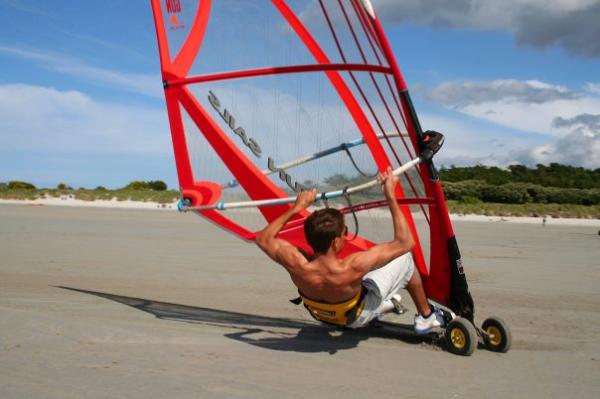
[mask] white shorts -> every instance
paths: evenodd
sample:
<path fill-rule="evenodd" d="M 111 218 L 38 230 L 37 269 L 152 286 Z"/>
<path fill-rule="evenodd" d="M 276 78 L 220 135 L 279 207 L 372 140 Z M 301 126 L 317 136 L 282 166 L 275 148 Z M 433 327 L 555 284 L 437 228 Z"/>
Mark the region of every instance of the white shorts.
<path fill-rule="evenodd" d="M 365 305 L 359 316 L 347 327 L 355 328 L 364 326 L 381 313 L 381 309 L 387 308 L 388 309 L 392 308 L 390 301 L 391 297 L 407 285 L 413 275 L 415 268 L 414 260 L 410 252 L 393 260 L 386 265 L 368 273 L 364 276 L 362 284 L 368 291 L 365 298 Z"/>

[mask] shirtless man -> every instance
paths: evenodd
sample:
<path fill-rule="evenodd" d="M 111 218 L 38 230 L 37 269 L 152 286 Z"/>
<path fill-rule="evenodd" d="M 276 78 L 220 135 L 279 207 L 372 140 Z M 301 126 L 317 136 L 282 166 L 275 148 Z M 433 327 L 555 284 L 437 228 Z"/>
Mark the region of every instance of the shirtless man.
<path fill-rule="evenodd" d="M 432 328 L 442 326 L 443 318 L 439 312 L 431 308 L 426 298 L 419 272 L 415 267 L 410 251 L 415 243 L 406 221 L 395 199 L 395 191 L 398 180 L 389 169 L 378 177 L 390 208 L 394 230 L 394 236 L 392 241 L 376 245 L 365 251 L 354 253 L 341 260 L 337 256 L 343 249 L 347 232 L 342 213 L 335 209 L 324 209 L 313 212 L 305 221 L 304 230 L 308 242 L 315 252 L 315 258 L 309 261 L 295 246 L 276 236 L 293 215 L 307 208 L 316 200 L 316 190 L 300 192 L 294 206 L 259 232 L 256 241 L 259 247 L 272 259 L 284 267 L 299 290 L 302 300 L 313 317 L 327 323 L 354 328 L 366 325 L 375 318 L 393 309 L 401 288 L 406 288 L 415 303 L 418 313 L 415 317 L 415 333 L 420 334 L 428 333 Z"/>

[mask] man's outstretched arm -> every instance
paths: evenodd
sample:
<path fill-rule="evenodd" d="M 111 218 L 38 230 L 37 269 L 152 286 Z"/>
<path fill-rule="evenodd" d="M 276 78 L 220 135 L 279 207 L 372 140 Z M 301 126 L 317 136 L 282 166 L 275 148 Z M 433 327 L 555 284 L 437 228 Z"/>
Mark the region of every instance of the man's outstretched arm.
<path fill-rule="evenodd" d="M 285 267 L 292 267 L 299 262 L 306 262 L 306 258 L 294 246 L 282 239 L 277 238 L 277 235 L 283 227 L 290 219 L 295 214 L 307 208 L 315 201 L 316 195 L 316 189 L 309 191 L 303 191 L 299 194 L 295 203 L 293 206 L 269 224 L 257 234 L 256 241 L 257 245 L 272 259 Z"/>
<path fill-rule="evenodd" d="M 382 185 L 382 189 L 388 201 L 393 223 L 394 233 L 394 237 L 392 241 L 376 245 L 372 247 L 368 250 L 357 254 L 351 259 L 351 264 L 353 268 L 365 273 L 383 266 L 392 260 L 410 251 L 414 245 L 414 240 L 407 222 L 396 200 L 395 193 L 396 186 L 398 183 L 398 178 L 393 175 L 391 167 L 386 172 L 382 173 L 378 178 Z"/>

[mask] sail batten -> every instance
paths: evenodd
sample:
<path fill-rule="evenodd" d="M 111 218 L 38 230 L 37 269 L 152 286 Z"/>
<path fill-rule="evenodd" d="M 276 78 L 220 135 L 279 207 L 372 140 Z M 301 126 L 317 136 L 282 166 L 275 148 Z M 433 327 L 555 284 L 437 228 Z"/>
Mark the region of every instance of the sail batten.
<path fill-rule="evenodd" d="M 218 73 L 176 79 L 166 80 L 167 86 L 182 85 L 198 83 L 203 83 L 222 80 L 238 79 L 270 75 L 311 72 L 342 71 L 378 72 L 379 73 L 392 74 L 391 68 L 378 65 L 362 64 L 308 64 L 306 65 L 283 66 L 275 67 L 269 67 L 245 70 L 241 70 Z"/>

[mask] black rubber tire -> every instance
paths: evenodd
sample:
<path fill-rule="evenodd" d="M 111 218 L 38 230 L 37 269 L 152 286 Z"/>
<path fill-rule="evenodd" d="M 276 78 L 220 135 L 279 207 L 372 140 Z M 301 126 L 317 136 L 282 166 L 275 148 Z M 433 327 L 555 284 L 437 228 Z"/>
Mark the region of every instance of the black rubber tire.
<path fill-rule="evenodd" d="M 502 319 L 495 317 L 489 317 L 482 324 L 482 330 L 488 333 L 495 332 L 498 336 L 491 339 L 484 335 L 484 339 L 485 347 L 491 351 L 503 353 L 507 352 L 510 348 L 512 339 L 510 331 L 507 324 Z"/>
<path fill-rule="evenodd" d="M 447 348 L 451 353 L 464 356 L 470 356 L 476 348 L 478 343 L 478 336 L 476 328 L 469 320 L 461 317 L 456 317 L 447 325 L 445 335 L 447 346 Z"/>

